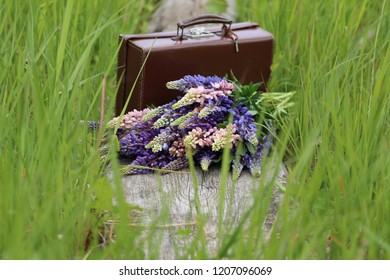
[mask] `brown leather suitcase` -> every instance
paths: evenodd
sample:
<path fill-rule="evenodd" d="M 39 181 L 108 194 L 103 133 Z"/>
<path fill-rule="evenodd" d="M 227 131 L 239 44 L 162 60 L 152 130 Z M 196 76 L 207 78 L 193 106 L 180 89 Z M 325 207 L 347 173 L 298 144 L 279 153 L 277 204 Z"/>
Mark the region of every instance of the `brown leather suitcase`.
<path fill-rule="evenodd" d="M 120 48 L 118 58 L 118 68 L 117 79 L 119 84 L 116 102 L 116 114 L 119 115 L 124 107 L 126 112 L 132 109 L 141 109 L 151 105 L 161 105 L 173 100 L 181 92 L 165 88 L 166 82 L 179 79 L 186 75 L 192 75 L 199 74 L 205 76 L 213 75 L 222 76 L 232 73 L 241 83 L 258 82 L 263 82 L 263 91 L 269 78 L 273 52 L 273 35 L 259 27 L 257 23 L 247 22 L 235 23 L 221 16 L 209 15 L 202 15 L 178 23 L 177 31 L 146 34 L 120 35 Z M 199 27 L 200 24 L 210 24 L 220 24 L 206 27 Z M 196 28 L 187 28 L 195 25 L 199 26 Z M 132 91 L 131 97 L 128 102 L 128 97 Z"/>

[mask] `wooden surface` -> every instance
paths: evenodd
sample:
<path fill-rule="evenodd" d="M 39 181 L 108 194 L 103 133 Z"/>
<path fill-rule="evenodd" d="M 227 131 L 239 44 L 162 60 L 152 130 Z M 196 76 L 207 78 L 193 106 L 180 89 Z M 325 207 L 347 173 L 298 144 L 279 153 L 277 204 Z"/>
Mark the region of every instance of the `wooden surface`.
<path fill-rule="evenodd" d="M 155 248 L 156 254 L 150 252 L 151 247 L 145 248 L 146 258 L 172 259 L 185 258 L 186 249 L 190 245 L 198 231 L 196 219 L 198 215 L 195 200 L 195 190 L 190 172 L 182 174 L 171 174 L 161 175 L 153 174 L 124 176 L 122 181 L 127 202 L 142 207 L 138 219 L 139 224 L 147 227 L 152 226 L 157 228 Z M 205 217 L 204 232 L 207 242 L 207 250 L 210 258 L 215 256 L 221 240 L 218 239 L 218 208 L 221 185 L 219 167 L 214 167 L 208 173 L 197 168 L 196 173 L 201 214 Z M 248 171 L 243 171 L 239 179 L 234 184 L 229 173 L 226 190 L 223 224 L 224 230 L 236 228 L 244 214 L 251 206 L 253 202 L 253 192 L 259 189 L 259 179 L 254 179 Z M 277 187 L 273 187 L 271 201 L 267 217 L 262 225 L 265 239 L 270 232 L 280 202 L 283 198 L 283 194 Z M 286 169 L 281 165 L 277 170 L 270 168 L 268 177 L 272 177 L 273 172 L 279 172 L 276 181 L 283 186 L 286 176 Z M 190 233 L 183 239 L 180 230 L 186 230 Z"/>

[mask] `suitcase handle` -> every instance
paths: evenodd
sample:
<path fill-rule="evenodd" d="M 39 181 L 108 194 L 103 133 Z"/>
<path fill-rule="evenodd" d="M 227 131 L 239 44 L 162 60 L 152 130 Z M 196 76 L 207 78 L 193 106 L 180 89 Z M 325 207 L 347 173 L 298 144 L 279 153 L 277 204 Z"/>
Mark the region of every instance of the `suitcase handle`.
<path fill-rule="evenodd" d="M 186 28 L 195 25 L 211 23 L 222 23 L 225 27 L 225 28 L 222 29 L 226 31 L 225 32 L 229 31 L 233 22 L 233 21 L 227 18 L 221 16 L 209 14 L 206 14 L 202 15 L 183 20 L 177 23 L 177 37 L 180 40 L 184 39 L 183 38 L 184 28 Z M 179 37 L 179 29 L 181 29 L 181 34 Z M 226 28 L 226 24 L 228 24 L 227 28 Z"/>

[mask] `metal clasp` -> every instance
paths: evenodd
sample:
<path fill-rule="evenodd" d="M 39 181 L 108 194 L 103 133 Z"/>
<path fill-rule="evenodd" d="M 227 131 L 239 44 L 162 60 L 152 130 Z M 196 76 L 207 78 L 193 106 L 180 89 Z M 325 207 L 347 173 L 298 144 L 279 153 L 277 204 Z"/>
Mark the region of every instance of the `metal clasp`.
<path fill-rule="evenodd" d="M 206 38 L 215 36 L 215 34 L 209 31 L 208 31 L 203 27 L 197 27 L 189 30 L 190 34 L 186 34 L 186 36 L 193 39 Z"/>

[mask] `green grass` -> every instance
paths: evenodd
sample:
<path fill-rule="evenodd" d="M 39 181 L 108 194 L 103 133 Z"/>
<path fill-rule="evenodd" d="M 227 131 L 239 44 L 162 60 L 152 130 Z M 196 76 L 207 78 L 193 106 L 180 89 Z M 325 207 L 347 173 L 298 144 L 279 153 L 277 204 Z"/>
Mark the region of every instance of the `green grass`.
<path fill-rule="evenodd" d="M 272 79 L 269 87 L 270 91 L 287 91 L 296 90 L 296 107 L 282 126 L 281 143 L 279 152 L 286 150 L 286 162 L 289 169 L 289 175 L 286 196 L 280 215 L 280 236 L 274 235 L 264 253 L 265 258 L 326 258 L 325 242 L 328 235 L 333 239 L 329 258 L 340 259 L 390 259 L 390 226 L 386 224 L 390 217 L 390 180 L 389 103 L 390 85 L 388 77 L 390 73 L 389 61 L 390 55 L 388 30 L 390 26 L 388 1 L 336 1 L 239 1 L 239 19 L 257 21 L 264 28 L 271 31 L 275 37 L 275 52 Z"/>
<path fill-rule="evenodd" d="M 116 56 L 119 33 L 145 32 L 147 19 L 154 7 L 152 1 L 116 1 L 108 5 L 103 1 L 1 1 L 0 10 L 0 93 L 0 214 L 0 259 L 27 259 L 80 259 L 86 256 L 85 245 L 88 233 L 96 234 L 98 225 L 94 220 L 96 215 L 90 211 L 97 206 L 92 204 L 92 191 L 109 186 L 108 181 L 101 177 L 99 154 L 96 148 L 96 135 L 90 135 L 86 126 L 80 126 L 80 120 L 98 120 L 102 78 L 105 73 L 108 77 L 106 108 L 106 119 L 112 116 L 115 92 Z M 124 249 L 130 248 L 128 242 Z M 116 211 L 125 211 L 123 207 Z M 102 257 L 110 256 L 106 252 Z"/>
<path fill-rule="evenodd" d="M 220 225 L 218 234 L 225 237 L 217 256 L 235 259 L 265 258 L 278 259 L 390 259 L 390 149 L 389 134 L 390 54 L 389 37 L 390 21 L 388 1 L 319 1 L 299 0 L 283 1 L 239 0 L 239 19 L 256 21 L 275 35 L 275 51 L 272 78 L 269 85 L 270 91 L 296 91 L 294 108 L 282 124 L 277 145 L 270 157 L 272 161 L 285 162 L 289 170 L 285 196 L 272 236 L 266 245 L 260 227 L 270 200 L 269 185 L 259 178 L 259 191 L 254 194 L 254 205 L 244 216 L 246 222 L 228 231 Z M 114 1 L 109 5 L 102 1 L 20 1 L 3 0 L 0 7 L 0 259 L 102 259 L 145 258 L 137 243 L 142 229 L 128 226 L 128 211 L 133 207 L 124 203 L 117 163 L 115 159 L 115 145 L 111 137 L 110 154 L 115 179 L 110 184 L 100 166 L 96 135 L 91 135 L 79 120 L 98 120 L 103 73 L 108 77 L 105 121 L 111 118 L 114 106 L 117 40 L 118 33 L 146 32 L 148 18 L 157 1 Z M 113 211 L 109 216 L 121 221 L 116 227 L 115 242 L 103 249 L 97 247 L 97 237 L 104 217 L 104 210 Z M 206 258 L 210 256 L 205 247 L 203 234 L 198 234 L 200 246 L 191 245 L 184 255 L 190 258 Z M 151 229 L 143 241 L 151 248 L 158 232 Z M 118 206 L 112 206 L 110 199 L 115 191 L 118 196 Z M 198 225 L 204 223 L 203 215 L 198 216 Z M 220 211 L 229 206 L 221 200 Z M 165 207 L 160 220 L 166 219 L 167 213 Z M 329 236 L 333 240 L 326 246 Z M 158 249 L 152 256 L 158 256 Z"/>

